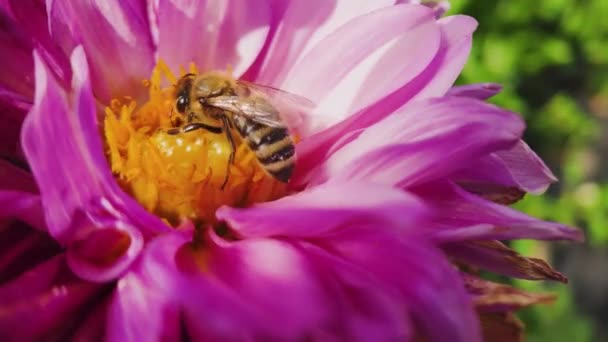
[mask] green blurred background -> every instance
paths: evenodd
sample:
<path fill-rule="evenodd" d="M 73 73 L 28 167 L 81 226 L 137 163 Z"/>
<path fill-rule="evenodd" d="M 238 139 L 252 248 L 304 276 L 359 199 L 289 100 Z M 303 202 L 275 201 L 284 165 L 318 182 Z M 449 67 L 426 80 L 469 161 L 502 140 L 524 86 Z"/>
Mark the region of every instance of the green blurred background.
<path fill-rule="evenodd" d="M 551 291 L 559 294 L 559 299 L 553 306 L 540 306 L 524 310 L 519 314 L 526 324 L 528 341 L 608 341 L 608 0 L 546 0 L 540 1 L 518 0 L 452 0 L 450 13 L 472 14 L 481 24 L 475 34 L 473 52 L 458 83 L 495 82 L 504 85 L 504 91 L 490 101 L 523 115 L 529 125 L 525 138 L 561 180 L 542 196 L 528 196 L 515 206 L 532 215 L 573 225 L 585 230 L 588 242 L 581 244 L 557 243 L 548 244 L 530 241 L 520 241 L 513 244 L 522 254 L 546 258 L 571 279 L 568 285 L 539 282 L 516 281 L 516 285 L 533 291 Z"/>

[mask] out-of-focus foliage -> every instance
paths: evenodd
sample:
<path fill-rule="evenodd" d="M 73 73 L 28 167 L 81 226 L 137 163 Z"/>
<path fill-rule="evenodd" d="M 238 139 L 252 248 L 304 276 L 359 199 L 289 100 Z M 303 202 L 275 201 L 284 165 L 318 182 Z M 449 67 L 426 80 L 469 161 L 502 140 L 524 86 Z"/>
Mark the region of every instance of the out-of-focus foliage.
<path fill-rule="evenodd" d="M 516 206 L 520 209 L 540 218 L 564 222 L 585 229 L 589 248 L 608 248 L 608 138 L 601 139 L 608 134 L 608 18 L 608 0 L 547 0 L 539 1 L 517 0 L 452 0 L 450 13 L 462 13 L 471 15 L 479 21 L 480 26 L 475 34 L 473 52 L 458 83 L 499 82 L 505 89 L 491 101 L 525 116 L 528 126 L 525 139 L 541 156 L 561 180 L 543 196 L 528 196 Z M 573 296 L 572 288 L 577 286 L 577 279 L 571 279 L 571 284 L 554 286 L 536 282 L 517 282 L 517 285 L 535 291 L 551 291 L 559 294 L 559 301 L 553 306 L 531 308 L 519 315 L 526 322 L 529 341 L 591 341 L 608 339 L 608 329 L 598 324 L 600 318 L 585 313 Z M 513 245 L 525 255 L 534 255 L 547 249 L 547 245 L 522 240 Z M 568 246 L 559 245 L 563 248 L 568 259 Z M 548 250 L 545 257 L 551 258 L 552 251 Z"/>

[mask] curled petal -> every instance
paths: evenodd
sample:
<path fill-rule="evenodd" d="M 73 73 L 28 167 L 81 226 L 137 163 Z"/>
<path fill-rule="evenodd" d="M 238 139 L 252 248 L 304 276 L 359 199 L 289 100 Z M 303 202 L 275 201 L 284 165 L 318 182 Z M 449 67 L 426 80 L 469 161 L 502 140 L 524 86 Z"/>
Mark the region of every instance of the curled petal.
<path fill-rule="evenodd" d="M 479 241 L 456 243 L 444 245 L 444 249 L 454 258 L 496 273 L 518 278 L 533 280 L 553 280 L 567 283 L 567 278 L 552 268 L 546 261 L 536 258 L 529 258 L 522 256 L 514 250 L 510 248 L 498 241 Z"/>
<path fill-rule="evenodd" d="M 443 243 L 472 240 L 490 240 L 497 239 L 501 240 L 520 239 L 559 240 L 564 239 L 583 240 L 583 232 L 559 223 L 549 222 L 534 218 L 506 206 L 494 203 L 467 192 L 449 183 L 437 182 L 411 190 L 426 200 L 428 204 L 432 206 L 436 214 L 433 223 L 428 226 L 434 231 L 429 232 L 433 238 Z"/>
<path fill-rule="evenodd" d="M 223 207 L 218 210 L 216 215 L 219 220 L 224 220 L 240 235 L 250 237 L 263 236 L 313 237 L 328 234 L 337 229 L 344 229 L 348 230 L 348 226 L 354 222 L 361 223 L 373 223 L 392 226 L 398 228 L 411 227 L 427 216 L 426 208 L 418 199 L 400 190 L 375 184 L 346 182 L 321 186 L 268 203 L 257 204 L 251 207 L 242 209 L 227 207 Z"/>
<path fill-rule="evenodd" d="M 155 37 L 158 50 L 158 56 L 167 62 L 170 67 L 176 69 L 180 66 L 186 67 L 188 63 L 194 61 L 203 70 L 224 69 L 229 66 L 233 67 L 236 76 L 240 76 L 252 63 L 263 46 L 269 27 L 270 17 L 268 1 L 261 1 L 253 2 L 245 0 L 236 0 L 226 1 L 210 0 L 206 1 L 200 0 L 191 1 L 177 0 L 160 0 L 151 3 L 150 20 L 156 28 Z"/>
<path fill-rule="evenodd" d="M 447 97 L 419 102 L 411 105 L 368 128 L 355 139 L 338 150 L 317 170 L 317 175 L 310 181 L 314 184 L 331 179 L 358 179 L 393 185 L 411 186 L 447 176 L 460 169 L 467 167 L 472 156 L 481 156 L 512 145 L 517 142 L 523 131 L 524 125 L 521 119 L 516 115 L 479 101 L 462 98 L 447 98 Z"/>
<path fill-rule="evenodd" d="M 79 212 L 73 219 L 71 230 L 76 232 L 76 236 L 72 237 L 67 247 L 66 257 L 68 264 L 73 272 L 83 279 L 95 282 L 105 282 L 116 278 L 122 274 L 138 256 L 143 246 L 143 238 L 140 232 L 126 223 L 116 220 L 103 220 L 90 218 L 91 213 L 85 214 Z"/>
<path fill-rule="evenodd" d="M 472 162 L 470 166 L 456 174 L 452 178 L 463 184 L 463 187 L 470 188 L 476 193 L 483 195 L 485 193 L 493 193 L 497 185 L 507 189 L 514 188 L 535 194 L 541 194 L 557 179 L 546 165 L 524 141 L 520 140 L 516 145 L 509 149 L 496 152 Z"/>
<path fill-rule="evenodd" d="M 153 240 L 148 244 L 142 256 L 118 282 L 114 293 L 108 305 L 106 336 L 109 341 L 124 341 L 130 339 L 140 341 L 165 340 L 179 340 L 180 332 L 180 326 L 177 296 L 185 290 L 176 286 L 179 275 L 177 266 L 175 262 L 177 249 L 188 241 L 183 234 L 175 234 L 168 234 Z M 196 292 L 187 292 L 190 296 Z"/>
<path fill-rule="evenodd" d="M 154 65 L 154 47 L 148 26 L 146 9 L 143 2 L 111 0 L 107 1 L 94 1 L 46 0 L 50 30 L 54 38 L 62 47 L 66 55 L 70 55 L 73 49 L 78 45 L 82 45 L 87 53 L 91 67 L 91 75 L 93 82 L 93 88 L 97 97 L 108 103 L 111 98 L 127 93 L 133 94 L 133 89 L 140 88 L 141 81 L 148 77 Z"/>
<path fill-rule="evenodd" d="M 481 100 L 485 100 L 492 97 L 498 93 L 502 90 L 502 86 L 498 84 L 494 83 L 479 83 L 477 84 L 465 85 L 452 87 L 446 94 L 448 96 L 458 96 L 475 98 Z"/>

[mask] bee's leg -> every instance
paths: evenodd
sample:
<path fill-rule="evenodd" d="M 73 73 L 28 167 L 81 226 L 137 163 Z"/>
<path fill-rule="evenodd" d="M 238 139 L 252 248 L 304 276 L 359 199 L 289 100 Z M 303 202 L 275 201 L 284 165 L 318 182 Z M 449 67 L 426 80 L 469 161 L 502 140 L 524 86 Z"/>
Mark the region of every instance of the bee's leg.
<path fill-rule="evenodd" d="M 223 125 L 223 129 L 229 142 L 231 146 L 231 150 L 228 162 L 226 174 L 224 181 L 221 188 L 223 190 L 228 181 L 229 171 L 230 164 L 234 163 L 236 148 L 235 142 L 231 130 L 232 125 L 230 121 L 227 116 L 223 115 L 221 118 Z"/>
<path fill-rule="evenodd" d="M 189 132 L 198 129 L 204 129 L 210 132 L 215 134 L 219 134 L 222 133 L 222 128 L 201 123 L 189 123 L 182 127 L 183 132 Z"/>
<path fill-rule="evenodd" d="M 232 125 L 229 120 L 226 116 L 222 116 L 223 127 L 222 127 L 231 146 L 231 153 L 229 159 L 229 163 L 233 163 L 234 161 L 235 154 L 236 150 L 236 147 L 234 139 L 232 135 L 231 129 Z"/>
<path fill-rule="evenodd" d="M 185 125 L 180 128 L 177 128 L 168 130 L 169 135 L 170 134 L 185 133 L 199 129 L 204 129 L 210 132 L 215 134 L 219 134 L 222 133 L 222 127 L 217 127 L 209 125 L 202 123 L 190 123 Z"/>

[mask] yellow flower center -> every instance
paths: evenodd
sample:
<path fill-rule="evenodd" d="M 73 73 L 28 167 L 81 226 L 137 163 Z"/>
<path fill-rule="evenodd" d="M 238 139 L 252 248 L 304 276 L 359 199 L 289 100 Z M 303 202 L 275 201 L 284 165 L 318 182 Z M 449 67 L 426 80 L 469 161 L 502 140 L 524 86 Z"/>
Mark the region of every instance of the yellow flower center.
<path fill-rule="evenodd" d="M 238 140 L 234 162 L 229 164 L 231 146 L 225 134 L 217 134 L 201 129 L 173 135 L 166 132 L 174 127 L 175 117 L 180 115 L 173 110 L 175 101 L 174 87 L 178 79 L 161 60 L 154 69 L 150 80 L 144 81 L 144 86 L 149 87 L 149 100 L 140 106 L 131 98 L 113 99 L 105 110 L 104 131 L 108 158 L 114 175 L 121 187 L 135 198 L 149 211 L 166 220 L 170 224 L 177 227 L 185 218 L 196 222 L 215 223 L 215 210 L 223 205 L 242 207 L 254 203 L 276 199 L 286 194 L 286 184 L 279 182 L 266 173 L 246 144 L 240 143 L 240 137 L 236 131 L 231 133 Z M 189 72 L 198 73 L 195 66 L 191 65 Z M 222 189 L 226 176 L 228 180 Z M 222 127 L 219 121 L 215 126 Z M 186 74 L 182 69 L 180 76 Z M 172 85 L 162 86 L 167 83 Z"/>

